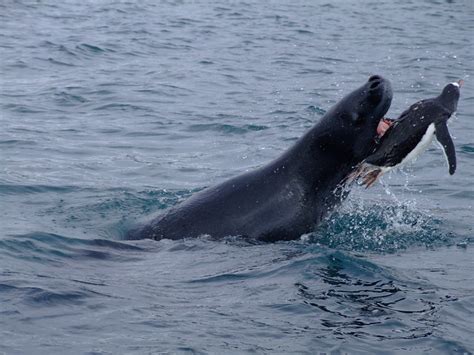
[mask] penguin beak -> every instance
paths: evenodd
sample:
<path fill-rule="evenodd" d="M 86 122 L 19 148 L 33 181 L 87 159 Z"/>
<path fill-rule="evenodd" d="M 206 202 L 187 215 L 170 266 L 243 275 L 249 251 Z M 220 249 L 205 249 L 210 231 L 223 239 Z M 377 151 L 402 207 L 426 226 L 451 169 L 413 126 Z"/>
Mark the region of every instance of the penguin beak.
<path fill-rule="evenodd" d="M 450 83 L 453 85 L 459 87 L 457 88 L 461 88 L 463 86 L 464 82 L 464 81 L 465 80 L 461 79 L 456 82 Z"/>
<path fill-rule="evenodd" d="M 387 118 L 385 118 L 385 117 L 381 119 L 377 127 L 377 134 L 380 139 L 392 125 L 394 121 L 394 120 Z"/>

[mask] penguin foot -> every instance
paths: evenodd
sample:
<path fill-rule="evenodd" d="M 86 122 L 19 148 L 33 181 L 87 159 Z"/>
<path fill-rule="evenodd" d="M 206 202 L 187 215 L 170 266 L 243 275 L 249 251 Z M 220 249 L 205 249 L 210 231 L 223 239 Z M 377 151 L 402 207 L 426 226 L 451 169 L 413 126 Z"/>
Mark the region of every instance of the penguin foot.
<path fill-rule="evenodd" d="M 378 179 L 382 174 L 383 174 L 381 169 L 377 168 L 376 168 L 366 173 L 368 174 L 366 174 L 362 179 L 363 179 L 362 185 L 365 185 L 367 189 L 368 188 L 371 187 Z"/>
<path fill-rule="evenodd" d="M 370 164 L 364 163 L 358 164 L 358 166 L 346 179 L 346 184 L 351 184 L 356 181 L 359 182 L 361 180 L 360 185 L 365 185 L 367 189 L 372 186 L 378 179 L 378 178 L 384 174 L 381 168 Z"/>

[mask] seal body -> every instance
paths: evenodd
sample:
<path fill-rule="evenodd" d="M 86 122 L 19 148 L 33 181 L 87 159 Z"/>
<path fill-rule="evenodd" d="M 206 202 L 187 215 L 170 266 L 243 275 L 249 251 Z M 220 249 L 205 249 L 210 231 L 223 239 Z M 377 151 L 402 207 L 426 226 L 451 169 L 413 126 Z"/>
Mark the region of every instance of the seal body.
<path fill-rule="evenodd" d="M 129 239 L 151 238 L 156 239 L 175 239 L 205 235 L 217 238 L 228 236 L 240 236 L 265 241 L 288 240 L 299 238 L 302 234 L 311 232 L 326 214 L 344 195 L 337 187 L 355 167 L 374 150 L 377 125 L 388 109 L 391 103 L 392 93 L 389 81 L 379 76 L 372 76 L 366 83 L 346 96 L 326 113 L 315 125 L 281 156 L 268 164 L 253 171 L 237 176 L 220 184 L 205 189 L 129 233 Z"/>
<path fill-rule="evenodd" d="M 460 94 L 460 83 L 451 83 L 446 86 L 438 97 L 419 101 L 412 105 L 395 120 L 380 140 L 380 145 L 373 154 L 366 158 L 354 174 L 356 178 L 362 177 L 364 184 L 369 187 L 384 173 L 413 160 L 423 152 L 431 143 L 435 136 L 445 153 L 449 168 L 449 174 L 454 174 L 456 167 L 456 157 L 453 142 L 447 127 L 447 121 L 456 110 Z"/>

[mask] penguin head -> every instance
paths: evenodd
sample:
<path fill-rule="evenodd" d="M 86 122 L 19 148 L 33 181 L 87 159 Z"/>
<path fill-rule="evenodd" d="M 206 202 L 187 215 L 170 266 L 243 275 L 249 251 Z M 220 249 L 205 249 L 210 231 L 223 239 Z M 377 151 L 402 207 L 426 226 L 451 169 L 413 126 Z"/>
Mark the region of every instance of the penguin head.
<path fill-rule="evenodd" d="M 463 84 L 463 80 L 459 80 L 458 82 L 454 82 L 449 84 L 445 86 L 442 92 L 438 97 L 438 99 L 443 107 L 448 110 L 452 114 L 457 110 L 457 106 L 460 95 L 460 88 Z"/>

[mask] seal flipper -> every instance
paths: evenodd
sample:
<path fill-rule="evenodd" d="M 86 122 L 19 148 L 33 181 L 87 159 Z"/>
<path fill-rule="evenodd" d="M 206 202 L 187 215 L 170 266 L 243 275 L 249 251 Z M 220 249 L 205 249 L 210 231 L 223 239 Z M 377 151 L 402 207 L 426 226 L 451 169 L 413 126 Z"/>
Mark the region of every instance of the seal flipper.
<path fill-rule="evenodd" d="M 436 138 L 444 150 L 447 161 L 449 168 L 449 175 L 453 175 L 456 169 L 456 157 L 454 145 L 447 126 L 447 122 L 443 121 L 436 124 L 435 129 Z"/>

